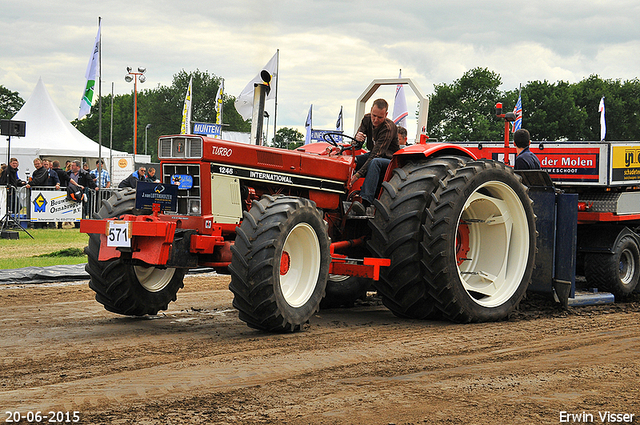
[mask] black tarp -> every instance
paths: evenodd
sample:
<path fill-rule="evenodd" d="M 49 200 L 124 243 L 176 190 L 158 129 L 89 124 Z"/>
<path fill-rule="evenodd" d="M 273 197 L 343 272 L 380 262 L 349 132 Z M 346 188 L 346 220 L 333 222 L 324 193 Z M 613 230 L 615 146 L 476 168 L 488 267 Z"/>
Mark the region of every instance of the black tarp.
<path fill-rule="evenodd" d="M 61 265 L 45 267 L 29 267 L 17 269 L 10 269 L 0 270 L 0 285 L 7 284 L 32 284 L 58 282 L 67 282 L 74 281 L 89 280 L 89 275 L 85 270 L 85 264 L 78 264 L 76 265 Z M 210 268 L 198 268 L 189 270 L 188 274 L 209 273 L 214 270 Z"/>

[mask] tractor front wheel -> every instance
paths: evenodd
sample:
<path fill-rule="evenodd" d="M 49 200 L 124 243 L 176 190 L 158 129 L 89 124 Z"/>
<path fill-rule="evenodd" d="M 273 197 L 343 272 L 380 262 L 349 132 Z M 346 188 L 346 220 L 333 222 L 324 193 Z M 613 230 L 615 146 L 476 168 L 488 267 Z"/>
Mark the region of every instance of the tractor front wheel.
<path fill-rule="evenodd" d="M 303 198 L 283 196 L 265 196 L 259 201 L 254 201 L 249 212 L 245 212 L 242 223 L 238 228 L 235 243 L 232 249 L 232 262 L 229 268 L 232 277 L 229 287 L 234 295 L 233 306 L 240 311 L 238 316 L 252 328 L 273 332 L 290 332 L 299 330 L 318 309 L 325 292 L 330 261 L 327 227 L 322 215 L 313 202 Z"/>

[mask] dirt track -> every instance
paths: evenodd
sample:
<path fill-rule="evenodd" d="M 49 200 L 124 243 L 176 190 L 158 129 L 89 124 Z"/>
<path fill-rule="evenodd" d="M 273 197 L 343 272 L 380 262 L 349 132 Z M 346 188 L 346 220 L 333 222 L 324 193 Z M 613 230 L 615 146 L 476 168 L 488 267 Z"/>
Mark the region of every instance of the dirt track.
<path fill-rule="evenodd" d="M 248 328 L 232 309 L 227 277 L 203 275 L 189 278 L 168 311 L 154 318 L 132 318 L 113 315 L 96 303 L 86 283 L 61 286 L 0 287 L 0 405 L 3 423 L 7 422 L 9 412 L 43 412 L 46 423 L 48 411 L 79 411 L 80 423 L 119 424 L 216 424 L 220 423 L 361 424 L 537 424 L 584 423 L 567 414 L 592 414 L 594 423 L 602 423 L 598 413 L 633 414 L 633 424 L 640 422 L 640 295 L 630 303 L 593 307 L 580 307 L 564 312 L 548 306 L 540 313 L 537 302 L 528 301 L 508 322 L 462 325 L 440 322 L 421 322 L 396 318 L 374 299 L 352 309 L 322 310 L 302 333 L 271 336 Z"/>

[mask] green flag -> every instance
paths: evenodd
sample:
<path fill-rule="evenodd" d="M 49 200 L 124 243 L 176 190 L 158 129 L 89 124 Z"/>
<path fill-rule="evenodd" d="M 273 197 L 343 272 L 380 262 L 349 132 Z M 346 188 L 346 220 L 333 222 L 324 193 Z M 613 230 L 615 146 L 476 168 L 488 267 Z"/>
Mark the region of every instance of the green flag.
<path fill-rule="evenodd" d="M 86 70 L 85 76 L 87 80 L 86 85 L 80 105 L 79 110 L 78 119 L 80 119 L 89 113 L 91 108 L 94 95 L 94 90 L 96 83 L 96 77 L 99 73 L 100 36 L 101 22 L 99 25 L 98 32 L 96 37 L 92 54 Z"/>

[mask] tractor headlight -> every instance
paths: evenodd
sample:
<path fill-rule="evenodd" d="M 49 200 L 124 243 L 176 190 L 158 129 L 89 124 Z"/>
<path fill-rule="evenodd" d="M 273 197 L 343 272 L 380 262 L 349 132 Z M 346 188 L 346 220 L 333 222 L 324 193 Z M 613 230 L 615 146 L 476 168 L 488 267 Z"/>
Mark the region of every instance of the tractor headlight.
<path fill-rule="evenodd" d="M 190 215 L 200 215 L 201 210 L 200 205 L 200 200 L 198 199 L 191 199 L 190 201 L 189 199 L 188 210 Z"/>

